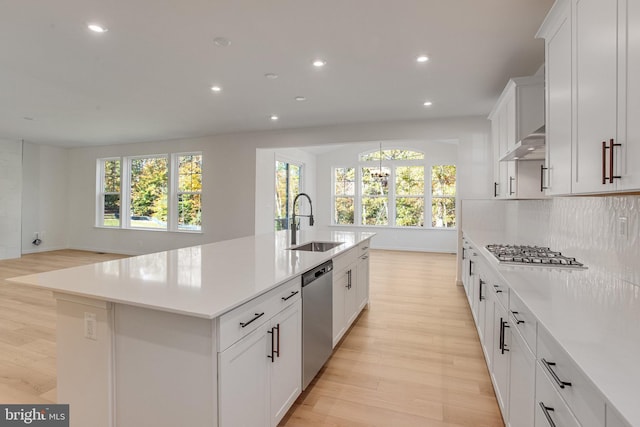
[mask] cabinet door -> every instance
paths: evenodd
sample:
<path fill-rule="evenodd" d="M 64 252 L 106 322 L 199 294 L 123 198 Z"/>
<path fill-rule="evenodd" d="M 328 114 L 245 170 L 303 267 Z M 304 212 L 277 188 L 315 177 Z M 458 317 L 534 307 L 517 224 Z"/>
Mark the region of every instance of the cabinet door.
<path fill-rule="evenodd" d="M 622 155 L 619 163 L 622 167 L 618 170 L 623 178 L 617 181 L 620 189 L 627 191 L 640 189 L 640 132 L 640 85 L 640 5 L 637 1 L 627 0 L 620 0 L 621 21 L 620 31 L 621 37 L 619 93 L 619 108 L 621 112 L 626 112 L 619 119 L 619 137 L 622 144 L 620 148 Z"/>
<path fill-rule="evenodd" d="M 360 256 L 357 267 L 357 285 L 356 289 L 357 301 L 357 311 L 359 312 L 362 310 L 369 300 L 369 278 L 370 280 L 369 271 L 370 266 L 369 253 L 367 252 Z"/>
<path fill-rule="evenodd" d="M 274 344 L 277 351 L 273 360 L 269 358 L 269 364 L 271 371 L 271 392 L 270 396 L 271 402 L 271 426 L 275 427 L 287 412 L 301 392 L 302 373 L 301 359 L 302 349 L 301 345 L 302 329 L 302 312 L 301 303 L 299 299 L 296 303 L 281 312 L 273 318 L 271 325 L 274 334 Z"/>
<path fill-rule="evenodd" d="M 545 66 L 547 99 L 546 110 L 546 164 L 547 170 L 545 186 L 547 187 L 546 194 L 551 195 L 569 194 L 571 190 L 571 167 L 572 103 L 571 32 L 571 17 L 568 3 L 560 19 L 560 23 L 556 30 L 546 41 L 546 62 Z"/>
<path fill-rule="evenodd" d="M 481 343 L 483 343 L 485 338 L 484 336 L 485 328 L 485 317 L 487 302 L 487 291 L 488 293 L 487 282 L 479 274 L 477 282 L 478 286 L 476 296 L 475 298 L 477 302 L 476 315 L 476 324 L 479 336 Z"/>
<path fill-rule="evenodd" d="M 597 0 L 574 0 L 574 56 L 575 60 L 574 81 L 575 129 L 573 151 L 573 178 L 572 189 L 574 193 L 604 192 L 615 190 L 615 184 L 602 184 L 603 172 L 603 156 L 609 157 L 608 150 L 603 154 L 602 145 L 603 141 L 608 144 L 611 138 L 616 140 L 617 112 L 617 8 L 616 2 Z M 608 159 L 605 163 L 608 173 Z"/>
<path fill-rule="evenodd" d="M 486 289 L 482 289 L 486 295 L 484 319 L 484 327 L 482 345 L 488 369 L 491 373 L 493 364 L 494 344 L 494 305 L 496 300 L 494 292 L 493 292 L 491 283 L 489 282 Z"/>
<path fill-rule="evenodd" d="M 503 163 L 498 161 L 502 154 L 500 148 L 499 121 L 499 117 L 494 117 L 491 121 L 491 129 L 493 153 L 493 163 L 494 169 L 493 174 L 494 184 L 493 191 L 493 195 L 496 199 L 502 197 L 503 189 L 501 186 L 501 177 L 502 173 L 501 171 Z"/>
<path fill-rule="evenodd" d="M 346 324 L 345 329 L 348 329 L 352 323 L 353 323 L 359 312 L 358 308 L 357 293 L 357 265 L 353 264 L 348 271 L 347 285 L 346 289 L 345 298 L 345 314 Z"/>
<path fill-rule="evenodd" d="M 511 339 L 510 344 L 510 369 L 509 392 L 509 427 L 534 427 L 534 422 L 535 380 L 535 357 L 528 348 L 523 339 L 517 331 L 512 331 L 510 335 Z"/>
<path fill-rule="evenodd" d="M 265 324 L 218 355 L 219 359 L 218 389 L 219 393 L 219 420 L 221 426 L 255 427 L 260 426 L 268 426 L 270 417 L 269 398 L 269 360 L 271 340 L 268 333 L 270 326 Z"/>
<path fill-rule="evenodd" d="M 508 396 L 509 374 L 509 351 L 510 337 L 507 312 L 498 301 L 494 305 L 494 315 L 493 319 L 494 331 L 494 339 L 492 376 L 494 380 L 494 386 L 496 393 L 496 397 L 506 423 L 508 416 Z"/>
<path fill-rule="evenodd" d="M 336 273 L 334 270 L 333 281 L 333 329 L 333 346 L 335 346 L 344 334 L 347 324 L 345 316 L 346 308 L 345 309 L 346 299 L 346 295 L 350 273 L 348 273 L 349 269 L 348 268 Z"/>

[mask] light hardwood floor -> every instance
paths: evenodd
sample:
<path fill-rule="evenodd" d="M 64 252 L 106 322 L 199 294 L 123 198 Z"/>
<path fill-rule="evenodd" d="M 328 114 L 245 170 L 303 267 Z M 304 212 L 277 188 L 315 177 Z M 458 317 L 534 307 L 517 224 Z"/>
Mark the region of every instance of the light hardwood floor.
<path fill-rule="evenodd" d="M 371 307 L 362 313 L 314 382 L 298 400 L 281 425 L 286 426 L 310 426 L 459 427 L 463 426 L 484 427 L 503 426 L 472 318 L 462 288 L 455 285 L 455 255 L 384 251 L 371 251 Z M 55 303 L 50 292 L 8 284 L 4 278 L 80 265 L 123 257 L 117 255 L 65 250 L 25 256 L 18 260 L 0 261 L 0 403 L 38 403 L 55 402 Z"/>
<path fill-rule="evenodd" d="M 457 427 L 464 426 L 483 427 L 504 426 L 502 421 L 471 314 L 462 288 L 455 285 L 456 259 L 455 255 L 384 251 L 371 251 L 370 308 L 362 313 L 314 382 L 300 397 L 281 425 L 289 427 L 298 426 L 392 426 Z"/>
<path fill-rule="evenodd" d="M 19 403 L 48 403 L 56 401 L 56 333 L 55 302 L 50 291 L 20 286 L 6 282 L 6 278 L 82 265 L 124 257 L 123 255 L 103 254 L 82 251 L 64 250 L 25 255 L 20 259 L 0 261 L 0 403 L 6 404 Z"/>

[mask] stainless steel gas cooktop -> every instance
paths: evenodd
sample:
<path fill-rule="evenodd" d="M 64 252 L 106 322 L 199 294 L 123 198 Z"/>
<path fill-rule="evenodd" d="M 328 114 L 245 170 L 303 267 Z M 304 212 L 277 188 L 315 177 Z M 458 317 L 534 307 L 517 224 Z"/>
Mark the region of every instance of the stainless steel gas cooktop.
<path fill-rule="evenodd" d="M 586 268 L 582 263 L 578 262 L 575 258 L 567 257 L 556 251 L 553 251 L 546 247 L 519 245 L 490 244 L 485 248 L 494 255 L 501 264 L 532 266 L 559 267 L 580 268 Z"/>

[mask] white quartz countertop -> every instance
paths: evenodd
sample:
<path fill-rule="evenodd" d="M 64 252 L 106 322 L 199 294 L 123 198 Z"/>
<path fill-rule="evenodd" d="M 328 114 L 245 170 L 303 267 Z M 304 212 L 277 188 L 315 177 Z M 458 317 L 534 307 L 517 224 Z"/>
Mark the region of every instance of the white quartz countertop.
<path fill-rule="evenodd" d="M 632 426 L 640 426 L 640 307 L 640 287 L 619 279 L 606 271 L 592 267 L 585 270 L 501 265 L 483 246 L 493 243 L 516 244 L 520 243 L 499 240 L 500 236 L 483 233 L 465 233 L 465 236 L 498 272 L 509 286 L 539 321 L 538 326 L 546 329 L 572 358 L 576 364 L 601 392 L 607 401 L 621 413 Z"/>
<path fill-rule="evenodd" d="M 318 231 L 300 231 L 297 244 L 313 241 L 333 241 L 345 243 L 325 252 L 290 251 L 289 235 L 286 231 L 271 233 L 99 263 L 90 265 L 13 278 L 8 281 L 51 290 L 55 292 L 85 297 L 199 317 L 212 319 L 299 275 L 374 236 L 374 232 Z"/>

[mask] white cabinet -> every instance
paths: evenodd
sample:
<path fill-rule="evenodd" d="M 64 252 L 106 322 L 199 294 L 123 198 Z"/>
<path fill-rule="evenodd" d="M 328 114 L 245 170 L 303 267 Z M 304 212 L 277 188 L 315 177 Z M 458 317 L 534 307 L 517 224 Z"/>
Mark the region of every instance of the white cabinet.
<path fill-rule="evenodd" d="M 546 171 L 544 185 L 547 195 L 562 195 L 571 193 L 572 106 L 571 27 L 571 17 L 569 1 L 555 3 L 554 8 L 558 10 L 549 19 L 548 35 L 545 42 L 547 61 L 545 65 L 546 83 L 546 145 Z"/>
<path fill-rule="evenodd" d="M 534 407 L 533 403 L 535 398 L 535 374 L 536 360 L 534 355 L 526 344 L 524 339 L 516 328 L 512 328 L 510 335 L 511 339 L 509 348 L 510 358 L 509 393 L 509 416 L 508 427 L 534 427 Z M 511 324 L 514 325 L 519 321 L 512 317 Z"/>
<path fill-rule="evenodd" d="M 640 4 L 627 0 L 608 1 L 592 0 L 557 0 L 537 35 L 546 39 L 547 113 L 547 180 L 548 194 L 582 194 L 640 190 L 640 124 L 637 119 L 640 109 Z"/>
<path fill-rule="evenodd" d="M 272 331 L 269 338 L 273 337 L 277 352 L 273 352 L 275 357 L 269 359 L 271 388 L 270 393 L 270 408 L 271 426 L 276 426 L 287 412 L 301 392 L 301 359 L 302 317 L 301 300 L 274 317 L 271 323 Z"/>
<path fill-rule="evenodd" d="M 493 309 L 493 324 L 494 332 L 493 336 L 494 340 L 493 349 L 493 362 L 491 375 L 493 380 L 496 397 L 504 419 L 506 424 L 508 419 L 509 397 L 508 391 L 509 383 L 510 332 L 510 328 L 506 309 L 496 300 Z"/>
<path fill-rule="evenodd" d="M 616 128 L 617 90 L 617 10 L 615 1 L 587 0 L 573 0 L 574 16 L 574 38 L 573 42 L 575 65 L 573 77 L 574 83 L 574 121 L 575 129 L 573 153 L 573 193 L 599 192 L 615 190 L 615 184 L 608 183 L 610 163 L 606 159 L 612 154 L 609 150 L 610 140 L 617 142 Z"/>
<path fill-rule="evenodd" d="M 339 272 L 334 271 L 333 282 L 333 347 L 337 344 L 346 332 L 358 314 L 356 281 L 357 269 L 357 263 L 353 262 Z"/>
<path fill-rule="evenodd" d="M 267 426 L 270 419 L 269 384 L 269 367 L 266 355 L 269 354 L 270 337 L 267 333 L 271 329 L 266 323 L 223 352 L 219 354 L 219 418 L 220 426 Z"/>
<path fill-rule="evenodd" d="M 541 198 L 545 196 L 539 184 L 542 161 L 534 161 L 536 165 L 530 164 L 524 164 L 520 161 L 499 161 L 505 154 L 515 148 L 518 142 L 544 125 L 544 80 L 542 76 L 534 76 L 510 79 L 496 105 L 489 116 L 492 123 L 492 140 L 494 163 L 494 198 Z"/>
<path fill-rule="evenodd" d="M 333 284 L 333 346 L 335 347 L 356 319 L 359 314 L 369 301 L 369 242 L 368 240 L 334 259 Z"/>
<path fill-rule="evenodd" d="M 618 47 L 619 58 L 618 87 L 618 93 L 622 95 L 618 101 L 619 118 L 618 123 L 618 138 L 622 146 L 620 152 L 622 158 L 618 160 L 621 167 L 622 179 L 618 180 L 618 189 L 627 191 L 640 189 L 640 130 L 640 81 L 640 5 L 637 1 L 627 0 L 619 0 L 619 37 L 620 43 Z"/>
<path fill-rule="evenodd" d="M 541 366 L 537 364 L 536 369 L 535 416 L 535 427 L 551 427 L 555 426 L 570 427 L 580 427 L 580 423 L 576 419 L 569 408 L 555 390 L 551 384 L 551 380 L 542 370 Z"/>
<path fill-rule="evenodd" d="M 360 253 L 357 265 L 357 284 L 356 288 L 357 310 L 358 313 L 366 306 L 369 300 L 369 285 L 370 277 L 369 273 L 370 263 L 368 247 L 368 243 L 367 242 L 366 249 L 360 248 Z"/>
<path fill-rule="evenodd" d="M 261 296 L 250 301 L 220 317 L 219 322 L 218 380 L 219 420 L 221 427 L 234 426 L 276 426 L 301 393 L 302 381 L 302 366 L 301 362 L 302 350 L 302 312 L 300 290 L 300 278 L 298 277 Z"/>

